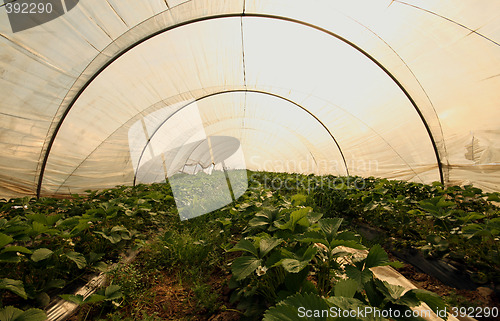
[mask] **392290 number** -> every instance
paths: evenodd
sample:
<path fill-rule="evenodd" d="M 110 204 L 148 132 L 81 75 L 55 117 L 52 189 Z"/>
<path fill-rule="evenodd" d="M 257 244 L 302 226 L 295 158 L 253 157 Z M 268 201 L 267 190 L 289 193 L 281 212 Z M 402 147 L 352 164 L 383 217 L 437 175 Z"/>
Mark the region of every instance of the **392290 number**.
<path fill-rule="evenodd" d="M 47 13 L 52 13 L 53 9 L 52 3 L 21 3 L 13 2 L 15 3 L 10 2 L 10 3 L 5 4 L 6 11 L 7 13 L 24 14 L 33 14 L 40 13 L 38 14 Z"/>
<path fill-rule="evenodd" d="M 500 315 L 498 307 L 452 307 L 451 310 L 451 314 L 455 317 L 469 317 L 474 318 L 487 317 L 485 318 L 492 317 L 496 318 Z"/>

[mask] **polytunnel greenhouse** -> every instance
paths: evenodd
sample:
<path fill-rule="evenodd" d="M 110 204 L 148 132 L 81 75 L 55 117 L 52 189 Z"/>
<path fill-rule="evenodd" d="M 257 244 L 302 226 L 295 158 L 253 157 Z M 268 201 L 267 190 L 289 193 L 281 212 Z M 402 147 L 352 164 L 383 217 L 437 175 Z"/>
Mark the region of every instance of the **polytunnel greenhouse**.
<path fill-rule="evenodd" d="M 498 320 L 500 311 L 500 2 L 495 0 L 404 0 L 285 0 L 2 0 L 0 12 L 0 321 L 52 320 Z"/>

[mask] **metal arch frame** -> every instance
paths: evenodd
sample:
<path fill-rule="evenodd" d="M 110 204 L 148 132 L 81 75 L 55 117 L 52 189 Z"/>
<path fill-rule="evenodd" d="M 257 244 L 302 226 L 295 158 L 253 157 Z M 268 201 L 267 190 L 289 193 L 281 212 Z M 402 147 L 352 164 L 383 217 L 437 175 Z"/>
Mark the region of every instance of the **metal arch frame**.
<path fill-rule="evenodd" d="M 408 91 L 395 76 L 376 59 L 363 49 L 347 39 L 333 32 L 310 23 L 292 18 L 268 14 L 250 13 L 240 13 L 224 14 L 202 17 L 182 22 L 159 30 L 135 42 L 117 54 L 108 61 L 92 75 L 78 91 L 71 101 L 59 120 L 51 136 L 45 152 L 39 174 L 36 195 L 40 197 L 43 180 L 50 153 L 58 133 L 72 108 L 78 99 L 92 82 L 111 64 L 123 55 L 135 47 L 152 38 L 165 32 L 187 25 L 199 22 L 224 18 L 245 17 L 253 17 L 273 19 L 300 24 L 325 33 L 347 44 L 364 55 L 374 63 L 391 78 L 391 79 L 401 90 L 413 106 L 425 127 L 431 141 L 437 161 L 441 184 L 444 183 L 443 167 L 435 139 L 426 120 L 415 101 Z"/>
<path fill-rule="evenodd" d="M 311 154 L 312 158 L 313 156 L 313 158 L 315 162 L 314 156 L 310 150 L 308 150 L 309 154 Z M 245 129 L 251 130 L 255 130 L 257 129 L 251 128 L 246 128 Z M 194 149 L 190 155 L 191 156 L 194 151 Z M 219 93 L 223 93 L 225 92 L 221 92 Z M 200 167 L 204 168 L 203 166 Z M 136 184 L 132 185 L 135 186 L 135 185 Z M 198 163 L 197 165 L 199 165 Z M 136 174 L 137 176 L 137 173 Z"/>
<path fill-rule="evenodd" d="M 110 136 L 109 136 L 98 145 L 100 146 L 97 147 L 81 162 L 79 164 L 66 178 L 62 184 L 54 193 L 57 194 L 57 193 L 69 178 L 83 163 L 91 155 L 95 152 L 97 148 L 101 146 Z M 254 90 L 238 89 L 226 90 L 220 89 L 222 90 L 212 92 L 211 94 L 206 94 L 208 95 L 221 94 L 225 93 L 238 91 L 243 92 L 247 92 L 251 91 L 255 92 L 259 90 Z M 161 100 L 150 106 L 149 108 L 145 109 L 146 110 L 147 110 L 152 107 L 164 102 L 166 100 Z M 260 91 L 264 94 L 275 94 L 265 91 Z M 140 112 L 135 115 L 137 116 L 143 112 Z M 118 130 L 118 129 L 113 132 L 113 134 Z M 314 155 L 311 154 L 311 155 L 314 159 Z M 124 127 L 123 126 L 123 125 L 119 127 L 120 128 Z M 202 98 L 201 95 L 200 98 Z M 193 102 L 192 99 L 191 102 Z M 169 99 L 171 98 L 166 98 Z"/>
<path fill-rule="evenodd" d="M 347 175 L 349 175 L 349 171 L 345 157 L 341 147 L 336 139 L 327 126 L 318 118 L 306 108 L 295 102 L 291 100 L 280 95 L 263 91 L 246 89 L 237 89 L 231 90 L 217 92 L 205 95 L 194 100 L 184 105 L 177 110 L 166 118 L 160 124 L 153 132 L 150 136 L 143 148 L 141 153 L 137 165 L 139 169 L 144 154 L 149 144 L 158 131 L 167 123 L 169 119 L 185 108 L 195 103 L 204 99 L 223 94 L 238 93 L 253 93 L 262 94 L 274 97 L 288 102 L 303 110 L 315 119 L 327 132 L 336 145 L 341 155 L 346 171 Z M 137 176 L 137 170 L 134 176 L 133 184 L 135 187 Z"/>

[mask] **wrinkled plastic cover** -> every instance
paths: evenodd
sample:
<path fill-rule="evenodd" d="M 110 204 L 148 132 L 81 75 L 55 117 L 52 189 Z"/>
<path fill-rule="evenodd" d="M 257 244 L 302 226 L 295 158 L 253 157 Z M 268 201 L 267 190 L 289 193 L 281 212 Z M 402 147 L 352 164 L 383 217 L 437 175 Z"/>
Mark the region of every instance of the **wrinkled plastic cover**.
<path fill-rule="evenodd" d="M 165 0 L 81 0 L 67 13 L 42 25 L 13 33 L 3 6 L 0 10 L 0 197 L 31 195 L 57 195 L 149 181 L 151 175 L 165 179 L 163 156 L 174 167 L 205 168 L 207 159 L 190 159 L 192 148 L 181 146 L 215 137 L 231 137 L 238 140 L 240 155 L 248 169 L 324 174 L 373 176 L 429 183 L 441 179 L 450 184 L 473 184 L 486 190 L 500 190 L 500 107 L 500 2 L 496 0 L 431 1 L 355 0 L 348 1 L 248 0 Z M 183 134 L 194 125 L 204 133 L 192 133 L 188 142 Z M 179 151 L 178 159 L 168 160 L 168 150 Z M 186 102 L 196 102 L 196 111 L 189 107 Z"/>

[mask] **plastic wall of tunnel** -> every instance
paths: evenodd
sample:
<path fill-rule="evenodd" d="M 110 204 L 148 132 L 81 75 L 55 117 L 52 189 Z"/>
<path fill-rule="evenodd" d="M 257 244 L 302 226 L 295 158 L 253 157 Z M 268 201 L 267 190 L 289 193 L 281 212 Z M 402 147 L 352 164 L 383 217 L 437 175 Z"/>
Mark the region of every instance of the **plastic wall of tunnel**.
<path fill-rule="evenodd" d="M 439 180 L 447 184 L 473 184 L 488 191 L 500 191 L 500 3 L 495 0 L 478 3 L 471 0 L 451 1 L 361 1 L 235 0 L 217 1 L 199 0 L 181 1 L 81 0 L 75 7 L 56 19 L 26 30 L 13 33 L 6 12 L 0 12 L 0 197 L 81 193 L 87 190 L 162 180 L 188 166 L 208 167 L 210 162 L 203 146 L 227 137 L 236 139 L 239 161 L 227 166 L 263 170 L 321 174 L 372 176 L 428 183 Z M 229 153 L 233 146 L 230 142 L 220 153 Z"/>

